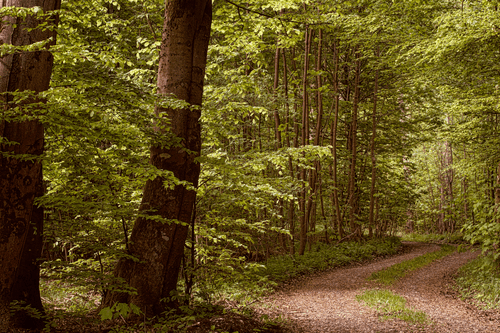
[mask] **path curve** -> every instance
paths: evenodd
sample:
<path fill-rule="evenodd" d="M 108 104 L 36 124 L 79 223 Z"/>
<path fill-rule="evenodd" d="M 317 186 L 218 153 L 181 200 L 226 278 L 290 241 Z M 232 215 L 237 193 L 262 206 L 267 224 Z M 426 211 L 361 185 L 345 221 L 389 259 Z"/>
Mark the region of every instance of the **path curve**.
<path fill-rule="evenodd" d="M 450 291 L 448 283 L 452 281 L 451 277 L 459 267 L 477 256 L 478 252 L 454 253 L 410 274 L 390 288 L 408 300 L 408 306 L 426 312 L 432 321 L 432 325 L 412 325 L 398 319 L 381 321 L 375 311 L 357 301 L 355 297 L 367 289 L 376 288 L 378 284 L 366 280 L 372 273 L 409 259 L 440 249 L 440 245 L 409 242 L 403 244 L 410 249 L 406 253 L 360 266 L 350 266 L 333 270 L 302 279 L 267 298 L 264 303 L 273 305 L 267 312 L 289 319 L 290 324 L 288 328 L 290 332 L 310 333 L 317 332 L 361 333 L 372 332 L 500 332 L 500 319 L 492 317 L 486 318 L 473 307 L 455 297 Z"/>

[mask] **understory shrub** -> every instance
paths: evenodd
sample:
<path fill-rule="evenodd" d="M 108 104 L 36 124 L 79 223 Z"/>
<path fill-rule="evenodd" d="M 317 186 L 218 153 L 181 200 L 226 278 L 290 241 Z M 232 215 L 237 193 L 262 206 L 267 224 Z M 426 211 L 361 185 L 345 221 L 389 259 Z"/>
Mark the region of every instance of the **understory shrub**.
<path fill-rule="evenodd" d="M 455 244 L 468 243 L 464 239 L 464 235 L 461 233 L 456 233 L 434 234 L 408 233 L 407 234 L 403 233 L 401 236 L 402 241 L 428 242 L 432 242 L 447 243 Z"/>
<path fill-rule="evenodd" d="M 352 262 L 366 260 L 375 256 L 395 254 L 401 245 L 400 239 L 396 237 L 386 237 L 388 238 L 370 240 L 364 243 L 352 242 L 348 242 L 335 245 L 330 245 L 322 243 L 315 244 L 310 251 L 301 256 L 294 256 L 287 255 L 272 257 L 266 262 L 266 268 L 261 271 L 261 274 L 266 275 L 271 281 L 282 282 L 288 279 L 293 278 L 306 273 L 325 270 L 329 268 L 341 266 Z"/>
<path fill-rule="evenodd" d="M 493 308 L 500 309 L 500 268 L 497 262 L 490 256 L 481 256 L 460 268 L 458 276 L 456 280 L 458 288 L 463 298 L 471 299 L 475 301 L 476 304 L 484 308 Z"/>

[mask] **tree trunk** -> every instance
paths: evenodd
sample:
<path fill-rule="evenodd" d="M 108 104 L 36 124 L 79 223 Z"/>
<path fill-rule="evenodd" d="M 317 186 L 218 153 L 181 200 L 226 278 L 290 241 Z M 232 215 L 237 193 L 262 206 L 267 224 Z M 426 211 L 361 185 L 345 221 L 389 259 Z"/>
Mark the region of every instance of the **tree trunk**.
<path fill-rule="evenodd" d="M 318 175 L 319 161 L 314 161 L 315 169 L 310 170 L 309 181 L 310 193 L 308 197 L 306 212 L 306 220 L 309 224 L 308 228 L 310 232 L 315 231 L 315 222 L 313 221 L 311 213 L 313 213 L 316 206 L 317 182 Z M 317 75 L 316 85 L 317 93 L 316 97 L 317 103 L 317 116 L 314 137 L 314 145 L 319 147 L 321 136 L 321 128 L 323 109 L 323 103 L 321 90 L 322 86 L 322 79 L 321 75 Z M 316 67 L 316 71 L 319 72 L 322 68 L 321 64 L 322 60 L 322 30 L 319 28 L 318 39 L 318 45 Z M 309 238 L 309 248 L 314 240 L 314 238 Z"/>
<path fill-rule="evenodd" d="M 285 138 L 287 147 L 290 148 L 291 142 L 290 144 L 289 124 L 290 120 L 288 94 L 288 77 L 287 79 L 288 71 L 285 50 L 284 48 L 282 52 L 283 66 L 283 82 L 285 103 L 286 115 L 286 126 L 285 131 L 286 135 Z M 295 254 L 295 247 L 294 242 L 295 240 L 294 235 L 295 227 L 294 218 L 294 214 L 295 206 L 293 198 L 289 203 L 288 216 L 290 236 L 290 254 L 293 255 Z M 293 162 L 291 156 L 288 157 L 289 168 L 290 174 L 292 179 L 294 179 L 294 171 Z"/>
<path fill-rule="evenodd" d="M 496 219 L 497 223 L 500 223 L 500 217 L 498 217 L 500 214 L 500 161 L 497 165 L 496 179 L 495 190 L 495 210 L 497 217 Z"/>
<path fill-rule="evenodd" d="M 338 173 L 337 168 L 338 164 L 337 157 L 337 130 L 338 126 L 339 106 L 338 72 L 339 68 L 339 43 L 335 41 L 334 46 L 334 59 L 335 63 L 333 85 L 334 83 L 335 106 L 334 104 L 335 111 L 334 115 L 334 119 L 332 123 L 331 138 L 332 149 L 333 163 L 333 168 L 330 173 L 333 173 L 333 201 L 335 212 L 337 227 L 338 239 L 342 239 L 344 234 L 343 229 L 343 225 L 342 216 L 340 210 L 338 191 L 339 184 L 338 183 Z"/>
<path fill-rule="evenodd" d="M 360 236 L 360 231 L 356 223 L 355 209 L 356 201 L 356 170 L 357 148 L 357 131 L 359 94 L 360 74 L 360 65 L 359 54 L 356 50 L 356 62 L 355 79 L 354 92 L 353 107 L 352 116 L 351 139 L 351 153 L 352 151 L 350 168 L 349 185 L 349 209 L 350 233 L 358 232 Z"/>
<path fill-rule="evenodd" d="M 0 118 L 0 134 L 2 138 L 0 164 L 0 331 L 6 331 L 10 328 L 40 329 L 44 324 L 41 318 L 34 318 L 26 311 L 18 311 L 11 317 L 9 308 L 12 301 L 19 301 L 21 306 L 29 306 L 42 314 L 44 313 L 39 290 L 39 269 L 38 260 L 41 255 L 42 245 L 43 209 L 34 204 L 35 199 L 43 195 L 42 165 L 39 159 L 44 150 L 44 127 L 36 118 L 37 109 L 29 104 L 44 102 L 35 95 L 48 89 L 53 65 L 53 56 L 47 49 L 36 51 L 15 53 L 3 57 L 0 62 L 0 93 L 32 91 L 36 93 L 19 105 L 7 105 L 13 102 L 15 94 L 2 94 L 1 99 L 4 110 L 18 106 L 22 113 L 16 118 Z M 28 45 L 53 38 L 49 45 L 55 44 L 55 31 L 35 28 L 44 22 L 29 15 L 25 20 L 13 17 L 4 17 L 0 34 L 0 43 L 18 46 Z M 29 1 L 13 0 L 2 0 L 0 4 L 0 8 L 9 7 L 30 7 L 39 6 L 46 13 L 60 8 L 60 0 L 33 0 Z M 21 120 L 23 115 L 32 116 L 35 120 Z M 28 159 L 19 158 L 21 154 L 31 155 Z M 58 23 L 54 16 L 53 23 Z"/>
<path fill-rule="evenodd" d="M 308 92 L 307 90 L 308 82 L 307 78 L 309 65 L 309 56 L 313 31 L 306 26 L 305 41 L 305 54 L 303 72 L 303 96 L 302 119 L 302 134 L 301 132 L 302 147 L 305 147 L 308 140 L 309 131 L 308 130 Z M 300 178 L 303 182 L 300 200 L 301 217 L 300 224 L 300 240 L 299 255 L 303 255 L 305 251 L 307 240 L 308 220 L 308 216 L 306 210 L 306 194 L 308 189 L 305 185 L 307 178 L 307 174 L 305 168 L 301 168 Z"/>
<path fill-rule="evenodd" d="M 151 148 L 150 163 L 159 169 L 172 171 L 176 178 L 197 186 L 200 168 L 195 159 L 201 152 L 201 137 L 199 119 L 202 100 L 204 75 L 211 24 L 212 10 L 211 0 L 170 0 L 166 4 L 158 77 L 158 94 L 163 97 L 174 96 L 196 107 L 179 109 L 157 107 L 156 114 L 160 117 L 167 116 L 170 121 L 170 131 L 165 130 L 159 122 L 155 129 L 167 136 L 175 136 L 168 147 L 155 146 Z M 130 253 L 141 261 L 122 258 L 115 269 L 115 276 L 122 278 L 138 292 L 134 294 L 107 291 L 102 306 L 112 306 L 115 302 L 132 303 L 140 307 L 146 316 L 158 315 L 168 307 L 174 306 L 176 302 L 168 302 L 172 291 L 176 290 L 178 275 L 195 198 L 195 192 L 184 185 L 177 185 L 173 188 L 165 188 L 162 176 L 146 183 L 140 210 L 143 215 L 136 220 L 130 238 Z M 163 221 L 143 216 L 161 216 Z M 161 299 L 168 299 L 166 304 L 161 303 Z"/>
<path fill-rule="evenodd" d="M 379 70 L 377 69 L 375 74 L 374 91 L 373 103 L 372 126 L 372 134 L 370 144 L 371 160 L 372 166 L 371 164 L 372 172 L 371 176 L 370 199 L 369 224 L 369 237 L 372 237 L 373 233 L 373 228 L 375 224 L 374 214 L 375 198 L 376 171 L 376 169 L 375 141 L 377 122 L 376 118 L 377 106 L 378 88 Z M 378 51 L 377 54 L 378 57 Z"/>
<path fill-rule="evenodd" d="M 280 127 L 281 123 L 278 108 L 278 98 L 277 98 L 279 82 L 279 62 L 280 48 L 276 47 L 274 66 L 275 64 L 274 83 L 273 87 L 274 101 L 274 108 L 275 108 L 274 112 L 275 128 L 276 150 L 279 150 L 281 147 L 281 134 Z"/>

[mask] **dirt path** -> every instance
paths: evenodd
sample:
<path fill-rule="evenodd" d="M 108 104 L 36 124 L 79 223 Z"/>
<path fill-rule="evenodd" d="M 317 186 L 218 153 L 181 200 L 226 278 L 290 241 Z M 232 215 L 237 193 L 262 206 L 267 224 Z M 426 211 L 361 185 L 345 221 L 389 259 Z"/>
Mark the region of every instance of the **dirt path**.
<path fill-rule="evenodd" d="M 361 266 L 337 269 L 301 280 L 286 289 L 272 295 L 265 303 L 272 304 L 270 311 L 289 319 L 291 323 L 290 332 L 297 332 L 450 332 L 500 332 L 500 316 L 485 316 L 485 312 L 478 311 L 471 306 L 456 298 L 449 288 L 452 276 L 460 267 L 479 253 L 455 253 L 409 275 L 390 288 L 408 300 L 408 306 L 426 312 L 432 322 L 431 326 L 412 325 L 398 319 L 381 321 L 376 312 L 356 300 L 355 296 L 367 289 L 374 288 L 378 284 L 365 280 L 370 274 L 395 264 L 439 249 L 439 245 L 416 243 L 405 243 L 411 249 L 407 253 Z"/>

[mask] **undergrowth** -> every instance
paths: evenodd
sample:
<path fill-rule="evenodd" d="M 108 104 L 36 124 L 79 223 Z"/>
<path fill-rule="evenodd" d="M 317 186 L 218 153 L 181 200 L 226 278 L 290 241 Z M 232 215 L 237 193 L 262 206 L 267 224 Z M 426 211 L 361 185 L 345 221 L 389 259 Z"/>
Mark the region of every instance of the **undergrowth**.
<path fill-rule="evenodd" d="M 442 245 L 440 250 L 423 255 L 410 260 L 405 261 L 394 265 L 386 269 L 374 273 L 367 279 L 376 281 L 388 286 L 398 279 L 404 276 L 410 272 L 418 269 L 429 264 L 434 261 L 446 256 L 454 252 L 456 247 L 449 245 Z"/>
<path fill-rule="evenodd" d="M 56 316 L 62 312 L 78 316 L 84 315 L 93 310 L 98 306 L 99 306 L 101 295 L 93 289 L 86 286 L 76 285 L 69 282 L 65 282 L 58 280 L 54 280 L 43 278 L 40 281 L 40 293 L 46 311 L 52 316 Z"/>
<path fill-rule="evenodd" d="M 402 241 L 412 241 L 416 242 L 433 243 L 433 242 L 440 243 L 448 243 L 455 244 L 468 243 L 463 238 L 463 234 L 459 233 L 432 234 L 408 233 L 409 234 L 403 233 L 400 235 Z"/>
<path fill-rule="evenodd" d="M 316 244 L 302 256 L 293 257 L 288 255 L 272 257 L 265 263 L 251 264 L 232 267 L 231 274 L 220 276 L 197 276 L 198 281 L 206 278 L 207 282 L 200 282 L 191 296 L 179 293 L 180 304 L 190 304 L 181 306 L 174 312 L 165 314 L 152 321 L 147 320 L 141 323 L 132 323 L 124 316 L 112 309 L 102 324 L 109 328 L 113 332 L 129 332 L 147 329 L 153 332 L 182 332 L 195 323 L 208 322 L 209 318 L 221 316 L 253 319 L 252 325 L 259 325 L 258 329 L 265 333 L 265 327 L 281 326 L 271 318 L 261 318 L 253 312 L 253 304 L 264 294 L 271 292 L 276 285 L 298 276 L 369 259 L 378 256 L 395 254 L 401 246 L 401 240 L 395 237 L 380 239 L 374 239 L 363 242 L 347 242 L 336 245 Z M 49 315 L 54 319 L 68 316 L 73 317 L 86 317 L 86 320 L 98 320 L 95 316 L 91 318 L 86 316 L 98 307 L 100 300 L 100 295 L 96 287 L 80 283 L 78 278 L 61 280 L 54 278 L 42 278 L 41 283 L 42 298 Z M 206 327 L 209 331 L 212 324 Z M 185 302 L 189 297 L 191 302 Z"/>
<path fill-rule="evenodd" d="M 497 262 L 488 256 L 482 256 L 465 265 L 460 268 L 458 276 L 456 279 L 457 285 L 462 298 L 472 300 L 479 306 L 483 308 L 493 308 L 500 309 L 500 268 Z"/>
<path fill-rule="evenodd" d="M 395 254 L 401 246 L 401 240 L 395 236 L 382 239 L 376 239 L 370 240 L 365 243 L 347 242 L 334 246 L 322 243 L 315 244 L 311 250 L 302 256 L 292 256 L 288 255 L 273 257 L 268 260 L 262 274 L 267 275 L 271 281 L 280 282 L 284 282 L 292 278 L 312 272 L 325 270 L 330 268 L 342 266 L 352 262 L 357 262 L 370 259 L 375 256 Z"/>
<path fill-rule="evenodd" d="M 423 324 L 428 321 L 427 315 L 421 311 L 416 311 L 410 308 L 406 307 L 406 299 L 388 290 L 380 289 L 374 289 L 370 290 L 367 290 L 360 295 L 356 296 L 356 300 L 365 302 L 369 307 L 373 308 L 382 314 L 382 319 L 398 318 L 410 323 Z"/>

